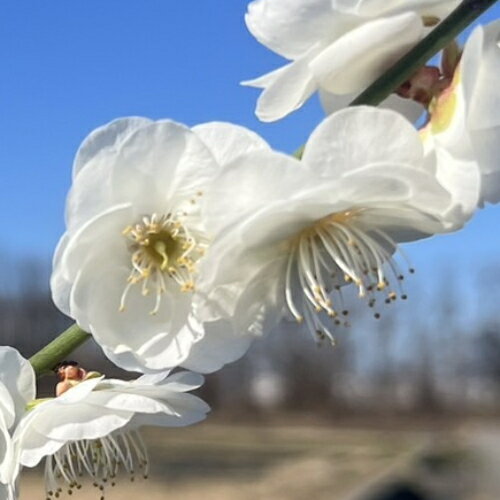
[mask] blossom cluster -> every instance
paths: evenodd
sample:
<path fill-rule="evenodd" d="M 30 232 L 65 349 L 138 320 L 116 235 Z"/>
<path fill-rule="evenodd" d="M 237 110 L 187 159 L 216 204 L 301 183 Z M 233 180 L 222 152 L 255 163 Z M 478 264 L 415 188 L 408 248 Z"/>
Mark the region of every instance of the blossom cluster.
<path fill-rule="evenodd" d="M 474 29 L 462 51 L 451 57 L 445 50 L 440 66 L 423 68 L 380 107 L 346 107 L 352 96 L 364 89 L 455 9 L 459 0 L 254 0 L 248 7 L 245 24 L 258 41 L 291 62 L 246 84 L 263 89 L 255 111 L 262 121 L 275 121 L 293 112 L 318 90 L 327 115 L 310 136 L 299 159 L 275 150 L 256 133 L 232 123 L 210 122 L 190 128 L 171 120 L 154 121 L 139 117 L 120 118 L 93 131 L 81 144 L 74 160 L 72 182 L 66 205 L 66 230 L 55 252 L 51 285 L 54 303 L 95 339 L 107 357 L 119 367 L 142 375 L 130 382 L 89 375 L 70 377 L 56 398 L 35 399 L 35 377 L 29 362 L 12 348 L 0 347 L 0 500 L 17 498 L 16 482 L 20 468 L 36 466 L 44 457 L 48 498 L 80 488 L 82 472 L 89 475 L 100 492 L 113 482 L 119 470 L 147 476 L 148 456 L 138 430 L 143 425 L 186 426 L 204 419 L 209 407 L 189 391 L 202 385 L 201 373 L 210 373 L 243 356 L 255 340 L 270 333 L 282 320 L 298 321 L 317 343 L 335 343 L 335 331 L 350 319 L 345 291 L 352 287 L 377 319 L 387 304 L 406 299 L 404 279 L 414 272 L 400 244 L 460 229 L 483 204 L 500 202 L 500 94 L 497 79 L 500 68 L 500 20 Z M 180 367 L 192 371 L 169 372 Z"/>

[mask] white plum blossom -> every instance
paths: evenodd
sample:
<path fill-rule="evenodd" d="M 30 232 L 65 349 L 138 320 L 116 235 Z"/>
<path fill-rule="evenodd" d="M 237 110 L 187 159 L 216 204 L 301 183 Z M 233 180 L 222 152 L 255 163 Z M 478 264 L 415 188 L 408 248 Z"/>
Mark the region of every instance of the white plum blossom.
<path fill-rule="evenodd" d="M 245 19 L 248 28 L 259 42 L 291 62 L 272 72 L 243 84 L 263 89 L 257 104 L 256 115 L 263 121 L 275 121 L 300 108 L 313 93 L 319 90 L 327 112 L 331 112 L 345 106 L 353 95 L 361 92 L 420 40 L 459 4 L 459 0 L 255 0 L 249 4 Z M 415 103 L 405 102 L 395 96 L 391 100 L 391 105 L 402 106 L 416 118 L 421 110 L 418 106 L 415 116 Z"/>
<path fill-rule="evenodd" d="M 139 475 L 148 477 L 149 461 L 147 450 L 137 429 L 145 425 L 168 427 L 179 427 L 193 424 L 204 419 L 209 408 L 201 399 L 185 392 L 198 388 L 203 382 L 203 376 L 189 372 L 178 372 L 170 376 L 166 373 L 146 375 L 129 382 L 113 379 L 95 378 L 81 382 L 57 398 L 39 401 L 20 422 L 13 437 L 16 457 L 21 467 L 34 467 L 45 457 L 45 485 L 47 498 L 56 498 L 65 492 L 71 493 L 82 486 L 83 477 L 87 475 L 100 493 L 100 499 L 104 498 L 106 488 L 115 485 L 120 471 L 128 474 L 132 479 Z"/>
<path fill-rule="evenodd" d="M 30 363 L 21 356 L 15 349 L 1 345 L 0 350 L 0 500 L 12 500 L 16 499 L 15 486 L 18 469 L 12 436 L 26 410 L 27 405 L 35 396 L 35 377 Z"/>
<path fill-rule="evenodd" d="M 500 202 L 500 87 L 497 80 L 500 70 L 500 20 L 484 26 L 478 26 L 472 33 L 467 41 L 459 64 L 456 69 L 451 84 L 431 102 L 429 123 L 420 131 L 430 163 L 435 165 L 436 177 L 453 195 L 459 201 L 460 211 L 459 217 L 471 217 L 478 206 L 486 202 L 495 203 Z"/>
<path fill-rule="evenodd" d="M 345 109 L 332 115 L 319 125 L 307 142 L 302 161 L 273 151 L 259 151 L 238 158 L 220 174 L 206 201 L 212 219 L 218 223 L 218 231 L 202 265 L 199 287 L 204 296 L 203 310 L 206 317 L 215 314 L 232 318 L 236 330 L 245 331 L 258 316 L 267 332 L 285 315 L 305 323 L 316 339 L 333 338 L 331 327 L 345 322 L 348 309 L 343 296 L 343 285 L 351 284 L 374 310 L 375 317 L 379 316 L 379 305 L 406 298 L 401 282 L 406 272 L 413 272 L 413 268 L 402 269 L 396 256 L 402 253 L 399 244 L 457 228 L 441 218 L 449 209 L 453 199 L 425 166 L 423 147 L 416 128 L 394 111 L 365 107 Z"/>
<path fill-rule="evenodd" d="M 201 372 L 212 371 L 241 356 L 248 349 L 249 339 L 232 335 L 229 323 L 223 321 L 201 324 L 193 314 L 192 305 L 198 268 L 210 242 L 210 222 L 202 206 L 205 193 L 221 166 L 239 155 L 269 147 L 257 135 L 241 127 L 223 123 L 203 124 L 192 129 L 168 120 L 154 122 L 144 118 L 122 118 L 93 131 L 82 144 L 75 159 L 72 186 L 67 201 L 66 218 L 67 230 L 56 249 L 51 284 L 54 303 L 83 329 L 90 332 L 112 361 L 125 369 L 146 372 L 162 371 L 179 365 Z M 228 336 L 235 340 L 226 343 Z"/>

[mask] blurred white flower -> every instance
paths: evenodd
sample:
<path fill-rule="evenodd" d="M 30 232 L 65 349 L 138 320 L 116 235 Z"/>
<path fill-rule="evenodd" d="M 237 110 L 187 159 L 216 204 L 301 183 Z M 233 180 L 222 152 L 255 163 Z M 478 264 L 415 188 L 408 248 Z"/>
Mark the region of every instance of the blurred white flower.
<path fill-rule="evenodd" d="M 192 301 L 198 267 L 209 242 L 210 224 L 203 209 L 203 195 L 221 166 L 240 154 L 267 146 L 256 134 L 237 126 L 220 123 L 204 124 L 192 130 L 171 121 L 153 122 L 143 118 L 123 118 L 93 131 L 80 147 L 74 163 L 73 184 L 68 197 L 66 215 L 67 230 L 56 249 L 51 285 L 54 302 L 63 312 L 75 319 L 81 328 L 91 333 L 112 361 L 125 369 L 140 371 L 160 371 L 180 365 L 199 371 L 212 371 L 241 356 L 250 342 L 243 336 L 235 337 L 224 323 L 202 325 L 192 317 Z M 220 346 L 231 336 L 235 339 L 221 351 Z"/>
<path fill-rule="evenodd" d="M 15 491 L 15 485 L 18 472 L 18 468 L 12 440 L 12 436 L 20 420 L 25 413 L 27 404 L 35 397 L 35 378 L 33 370 L 29 362 L 22 357 L 16 350 L 10 347 L 0 346 L 0 500 L 12 500 L 16 498 Z"/>
<path fill-rule="evenodd" d="M 199 287 L 205 298 L 203 308 L 206 316 L 223 314 L 234 321 L 236 330 L 246 330 L 255 317 L 261 317 L 264 330 L 269 331 L 286 311 L 299 322 L 305 322 L 312 334 L 319 339 L 327 337 L 333 341 L 330 325 L 344 323 L 348 310 L 342 296 L 342 286 L 352 283 L 371 307 L 393 302 L 397 297 L 406 298 L 400 284 L 404 274 L 394 256 L 400 251 L 397 243 L 414 240 L 453 229 L 440 219 L 448 210 L 452 198 L 424 166 L 423 146 L 414 127 L 396 112 L 365 107 L 345 109 L 330 116 L 311 134 L 301 161 L 272 151 L 261 151 L 242 156 L 221 173 L 207 198 L 207 210 L 219 230 L 202 264 Z"/>
<path fill-rule="evenodd" d="M 459 0 L 255 0 L 249 4 L 245 19 L 248 29 L 263 45 L 292 62 L 272 72 L 243 84 L 264 89 L 257 103 L 256 115 L 263 121 L 275 121 L 298 109 L 317 90 L 321 91 L 326 110 L 331 112 L 345 106 L 353 95 L 362 91 L 421 39 L 459 4 Z M 394 96 L 392 102 L 397 101 L 397 105 L 412 108 L 408 112 L 415 113 L 415 103 L 406 102 Z"/>
<path fill-rule="evenodd" d="M 500 21 L 496 21 L 488 25 L 477 27 L 467 41 L 459 64 L 456 69 L 452 83 L 430 105 L 430 120 L 421 133 L 430 163 L 435 163 L 436 176 L 460 203 L 461 213 L 457 217 L 470 217 L 478 206 L 486 202 L 495 203 L 500 202 L 500 87 L 499 83 L 500 65 Z"/>
<path fill-rule="evenodd" d="M 145 425 L 172 427 L 186 426 L 203 420 L 210 409 L 201 399 L 185 393 L 200 386 L 204 380 L 202 376 L 188 372 L 179 372 L 167 378 L 167 373 L 143 376 L 132 382 L 99 378 L 82 382 L 56 398 L 42 401 L 34 406 L 19 424 L 13 437 L 16 457 L 21 466 L 34 467 L 45 457 L 45 482 L 47 498 L 58 497 L 65 489 L 69 493 L 82 487 L 82 476 L 89 476 L 94 486 L 101 491 L 102 498 L 107 487 L 115 485 L 119 471 L 125 471 L 133 479 L 137 474 L 147 477 L 149 466 L 148 452 L 137 429 Z"/>

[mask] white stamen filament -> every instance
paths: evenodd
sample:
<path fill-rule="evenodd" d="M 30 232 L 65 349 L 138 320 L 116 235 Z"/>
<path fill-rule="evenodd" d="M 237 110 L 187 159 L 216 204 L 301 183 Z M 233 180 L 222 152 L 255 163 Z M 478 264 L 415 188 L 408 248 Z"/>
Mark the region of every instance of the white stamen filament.
<path fill-rule="evenodd" d="M 82 477 L 85 471 L 91 479 L 94 487 L 98 488 L 100 492 L 100 500 L 104 500 L 106 487 L 115 485 L 115 479 L 121 468 L 130 475 L 130 481 L 134 480 L 136 472 L 140 470 L 144 478 L 148 478 L 149 468 L 149 460 L 147 450 L 141 437 L 137 431 L 109 435 L 99 439 L 69 442 L 56 452 L 46 458 L 45 467 L 45 484 L 47 499 L 59 498 L 63 491 L 63 487 L 67 489 L 68 494 L 72 494 L 74 489 L 80 489 L 82 485 Z"/>
<path fill-rule="evenodd" d="M 160 311 L 162 295 L 167 291 L 167 278 L 171 278 L 174 282 L 180 286 L 182 292 L 190 292 L 194 290 L 194 276 L 196 272 L 196 263 L 206 249 L 206 244 L 197 241 L 193 234 L 181 219 L 188 214 L 179 212 L 175 214 L 159 215 L 154 213 L 150 216 L 142 217 L 141 222 L 133 226 L 129 226 L 122 232 L 129 242 L 131 254 L 131 271 L 120 299 L 119 311 L 125 310 L 127 297 L 134 285 L 141 285 L 141 294 L 146 297 L 152 291 L 155 296 L 154 308 L 150 312 L 153 316 Z"/>
<path fill-rule="evenodd" d="M 366 210 L 358 210 L 334 214 L 324 218 L 302 232 L 291 242 L 286 270 L 285 289 L 285 300 L 288 308 L 294 318 L 299 322 L 305 321 L 307 326 L 319 341 L 327 338 L 333 343 L 334 339 L 330 330 L 326 327 L 321 315 L 325 314 L 334 320 L 334 324 L 341 325 L 340 314 L 347 317 L 348 313 L 344 308 L 340 282 L 356 284 L 360 296 L 367 299 L 368 306 L 373 307 L 376 302 L 375 294 L 379 292 L 384 294 L 384 300 L 388 305 L 398 297 L 395 291 L 390 289 L 391 283 L 389 278 L 397 283 L 399 295 L 402 299 L 407 299 L 400 284 L 404 277 L 391 251 L 399 252 L 407 262 L 407 257 L 402 253 L 392 238 L 380 229 L 364 225 L 362 215 Z M 380 314 L 376 312 L 374 316 L 379 319 Z"/>

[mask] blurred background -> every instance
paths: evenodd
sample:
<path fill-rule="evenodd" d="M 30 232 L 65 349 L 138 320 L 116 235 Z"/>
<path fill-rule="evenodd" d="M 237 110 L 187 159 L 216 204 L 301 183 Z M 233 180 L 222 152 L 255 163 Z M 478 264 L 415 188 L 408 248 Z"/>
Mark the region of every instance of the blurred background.
<path fill-rule="evenodd" d="M 337 347 L 318 346 L 292 323 L 283 323 L 277 331 L 256 342 L 246 357 L 209 376 L 200 394 L 214 409 L 207 422 L 187 429 L 144 432 L 153 458 L 150 480 L 130 482 L 126 476 L 105 498 L 126 500 L 146 496 L 150 499 L 398 500 L 497 500 L 500 496 L 500 315 L 500 245 L 498 207 L 486 207 L 460 232 L 411 244 L 405 248 L 418 272 L 404 283 L 409 300 L 386 307 L 378 321 L 355 296 L 349 298 L 351 327 L 337 330 Z M 0 138 L 0 263 L 0 343 L 16 347 L 28 358 L 71 323 L 53 307 L 48 288 L 51 253 L 64 229 L 64 199 L 70 184 L 71 161 L 80 141 L 94 128 L 118 116 L 137 115 L 174 119 L 190 125 L 211 120 L 226 120 L 244 125 L 260 133 L 276 148 L 290 153 L 303 143 L 323 116 L 315 98 L 298 112 L 275 124 L 260 124 L 252 114 L 258 92 L 238 86 L 238 82 L 272 70 L 284 62 L 256 42 L 246 30 L 243 19 L 247 0 L 72 1 L 5 0 L 0 7 Z M 90 342 L 72 356 L 84 366 L 114 376 L 131 377 L 107 363 L 98 347 Z M 23 475 L 21 500 L 44 499 L 40 470 Z M 103 494 L 89 486 L 72 495 L 78 500 L 99 498 Z M 40 381 L 41 394 L 52 394 L 55 378 L 47 377 Z M 487 22 L 499 18 L 500 8 L 496 5 L 480 21 Z"/>
<path fill-rule="evenodd" d="M 460 288 L 460 276 L 445 264 L 431 276 L 416 275 L 405 284 L 409 297 L 406 302 L 388 306 L 379 320 L 356 296 L 346 298 L 353 306 L 350 327 L 338 329 L 336 347 L 318 345 L 294 323 L 283 322 L 277 330 L 256 342 L 247 356 L 206 378 L 206 385 L 198 392 L 214 409 L 207 421 L 192 428 L 169 430 L 147 430 L 145 436 L 151 453 L 152 470 L 149 480 L 130 483 L 127 476 L 105 498 L 133 499 L 145 493 L 152 499 L 308 499 L 312 495 L 319 499 L 387 500 L 396 499 L 497 499 L 500 491 L 498 472 L 500 465 L 500 327 L 498 316 L 500 266 L 479 266 L 466 293 Z M 46 285 L 50 268 L 38 261 L 24 261 L 5 265 L 6 273 L 12 273 L 10 284 L 16 284 L 15 291 L 3 292 L 0 301 L 0 330 L 3 343 L 17 347 L 25 356 L 30 356 L 71 323 L 54 308 Z M 97 346 L 90 342 L 72 354 L 84 367 L 119 377 L 130 378 L 136 376 L 122 372 L 105 359 Z M 43 498 L 41 471 L 28 472 L 24 477 L 21 499 Z M 56 377 L 48 376 L 39 381 L 41 395 L 52 395 Z M 73 496 L 81 500 L 101 497 L 90 485 Z"/>

